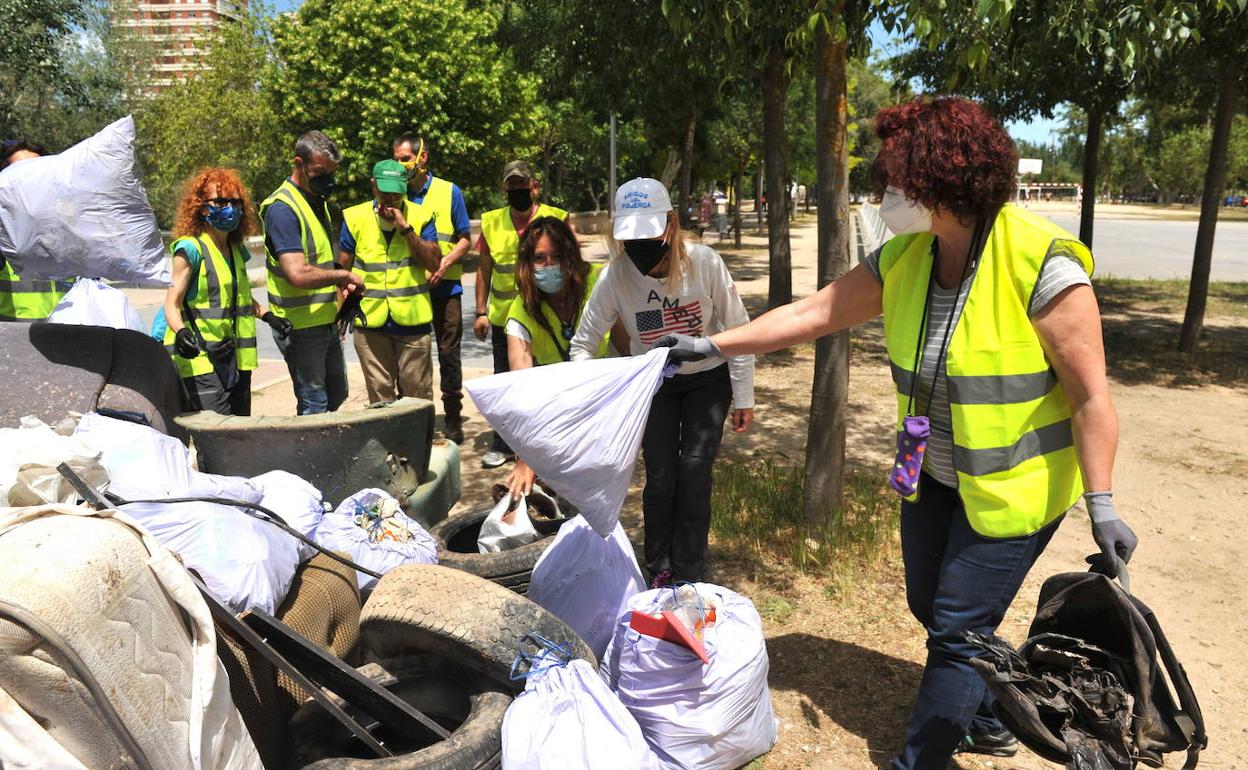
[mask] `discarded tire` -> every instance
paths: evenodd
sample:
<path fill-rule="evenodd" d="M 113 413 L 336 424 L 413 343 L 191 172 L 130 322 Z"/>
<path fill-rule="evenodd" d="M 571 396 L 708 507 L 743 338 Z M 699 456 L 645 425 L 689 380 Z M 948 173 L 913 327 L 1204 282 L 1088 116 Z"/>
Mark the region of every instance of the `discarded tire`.
<path fill-rule="evenodd" d="M 527 594 L 533 568 L 542 554 L 553 541 L 554 535 L 567 519 L 551 520 L 533 519 L 534 525 L 544 537 L 532 543 L 509 550 L 486 554 L 478 553 L 477 541 L 482 524 L 491 511 L 490 507 L 451 516 L 431 528 L 430 532 L 438 541 L 438 564 L 456 569 L 490 580 L 519 594 Z"/>
<path fill-rule="evenodd" d="M 451 732 L 448 738 L 438 741 L 433 736 L 387 735 L 383 727 L 375 729 L 373 734 L 396 753 L 394 757 L 376 758 L 338 722 L 314 701 L 305 704 L 291 721 L 289 730 L 295 750 L 293 767 L 315 770 L 486 770 L 501 767 L 501 724 L 512 697 L 500 686 L 483 675 L 471 675 L 457 667 L 423 661 L 372 663 L 358 669 L 361 673 L 395 693 Z M 359 713 L 349 707 L 348 712 L 359 719 Z"/>
<path fill-rule="evenodd" d="M 486 675 L 519 691 L 524 684 L 510 681 L 511 666 L 527 635 L 534 632 L 558 644 L 568 644 L 574 655 L 596 665 L 595 655 L 574 631 L 554 615 L 530 601 L 484 579 L 442 566 L 411 564 L 392 569 L 378 583 L 361 613 L 361 640 L 366 660 L 390 660 L 415 652 L 432 653 Z"/>

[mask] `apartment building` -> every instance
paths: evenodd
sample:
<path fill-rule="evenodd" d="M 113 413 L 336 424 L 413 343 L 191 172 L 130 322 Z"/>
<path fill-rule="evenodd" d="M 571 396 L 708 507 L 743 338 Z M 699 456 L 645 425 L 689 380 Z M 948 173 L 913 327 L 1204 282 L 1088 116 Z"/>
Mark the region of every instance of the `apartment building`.
<path fill-rule="evenodd" d="M 238 18 L 244 12 L 246 0 L 139 0 L 133 3 L 133 18 L 125 25 L 139 28 L 146 39 L 153 43 L 156 48 L 150 85 L 153 90 L 158 90 L 195 71 L 199 61 L 206 53 L 206 40 L 222 23 Z"/>

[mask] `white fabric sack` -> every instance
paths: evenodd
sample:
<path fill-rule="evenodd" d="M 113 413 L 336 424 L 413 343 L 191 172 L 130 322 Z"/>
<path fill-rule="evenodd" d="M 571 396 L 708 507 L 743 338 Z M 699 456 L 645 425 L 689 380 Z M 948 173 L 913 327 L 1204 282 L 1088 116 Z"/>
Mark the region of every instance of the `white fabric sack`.
<path fill-rule="evenodd" d="M 192 684 L 189 708 L 185 715 L 188 743 L 185 749 L 191 770 L 263 770 L 254 743 L 232 700 L 226 672 L 218 657 L 215 625 L 205 600 L 190 578 L 186 568 L 136 520 L 117 510 L 96 511 L 84 506 L 50 505 L 0 509 L 0 536 L 23 524 L 48 516 L 73 516 L 110 518 L 133 529 L 150 555 L 147 565 L 167 597 L 184 612 L 191 650 L 186 664 L 190 666 Z M 76 770 L 75 763 L 57 750 L 65 751 L 40 725 L 6 709 L 0 723 L 0 767 L 58 768 Z M 92 661 L 106 660 L 115 647 L 109 643 L 89 644 L 90 650 L 79 650 L 90 669 Z M 19 746 L 10 745 L 10 740 L 20 740 Z"/>
<path fill-rule="evenodd" d="M 82 278 L 63 296 L 46 320 L 50 323 L 109 327 L 119 329 L 128 329 L 146 334 L 147 330 L 140 316 L 122 291 L 94 279 Z"/>
<path fill-rule="evenodd" d="M 134 120 L 128 115 L 60 154 L 27 160 L 9 167 L 0 177 L 0 249 L 22 278 L 65 279 L 80 276 L 132 282 L 148 286 L 168 286 L 170 273 L 156 217 L 135 171 Z"/>
<path fill-rule="evenodd" d="M 555 666 L 529 677 L 524 690 L 507 709 L 502 726 L 502 770 L 616 770 L 623 767 L 632 770 L 658 770 L 659 764 L 646 742 L 636 721 L 585 660 L 575 659 L 565 666 Z"/>
<path fill-rule="evenodd" d="M 262 497 L 259 504 L 280 516 L 284 522 L 310 539 L 315 539 L 315 532 L 325 514 L 325 508 L 322 494 L 311 484 L 297 475 L 281 470 L 275 470 L 250 479 L 251 483 L 261 491 Z M 301 541 L 298 545 L 303 560 L 311 559 L 318 551 Z"/>
<path fill-rule="evenodd" d="M 618 523 L 609 538 L 600 537 L 580 515 L 561 527 L 553 542 L 543 553 L 533 568 L 528 598 L 553 613 L 570 626 L 592 649 L 597 659 L 601 660 L 610 641 L 621 613 L 626 612 L 629 599 L 645 589 L 645 582 L 631 546 L 622 526 Z"/>
<path fill-rule="evenodd" d="M 726 588 L 700 582 L 693 587 L 704 600 L 715 606 L 716 620 L 704 629 L 703 644 L 711 662 L 704 665 L 692 651 L 680 645 L 637 633 L 629 627 L 631 611 L 621 617 L 602 663 L 609 684 L 636 719 L 663 766 L 670 769 L 733 770 L 770 751 L 778 735 L 767 682 L 768 660 L 760 617 L 750 600 Z M 638 593 L 628 604 L 630 610 L 656 614 L 673 592 L 669 587 Z"/>
<path fill-rule="evenodd" d="M 512 502 L 511 494 L 505 494 L 497 503 L 480 527 L 478 542 L 479 553 L 493 553 L 512 549 L 535 541 L 540 538 L 529 517 L 526 498 L 522 496 L 511 515 L 509 522 L 504 519 Z"/>
<path fill-rule="evenodd" d="M 403 542 L 390 536 L 371 537 L 369 531 L 357 524 L 357 516 L 361 510 L 381 501 L 392 502 L 397 508 L 398 502 L 382 489 L 365 489 L 344 500 L 334 511 L 325 513 L 316 530 L 315 541 L 324 548 L 345 556 L 352 561 L 383 575 L 396 567 L 406 564 L 437 564 L 437 545 L 435 539 L 415 521 L 396 510 L 388 517 L 390 526 L 399 532 L 405 531 L 410 538 Z M 357 571 L 357 578 L 362 597 L 368 597 L 379 579 Z"/>
<path fill-rule="evenodd" d="M 20 428 L 0 429 L 0 505 L 21 506 L 55 503 L 75 504 L 78 495 L 65 478 L 55 469 L 62 461 L 87 482 L 98 489 L 107 487 L 108 475 L 101 462 L 101 453 L 72 437 L 61 435 L 35 417 L 27 416 L 22 419 Z"/>
<path fill-rule="evenodd" d="M 196 571 L 210 590 L 236 613 L 255 607 L 274 614 L 288 593 L 295 571 L 303 559 L 298 540 L 273 525 L 253 518 L 233 506 L 210 503 L 133 504 L 124 506 L 123 511 L 146 527 L 165 547 L 181 556 L 187 567 Z M 110 491 L 128 500 L 196 496 L 222 497 L 260 504 L 262 492 L 246 478 L 220 476 L 193 471 L 188 449 L 176 439 L 149 427 L 90 413 L 83 416 L 74 435 L 89 446 L 102 452 L 102 461 L 110 476 Z"/>
<path fill-rule="evenodd" d="M 573 504 L 600 536 L 608 537 L 615 527 L 626 496 L 653 397 L 661 385 L 668 349 L 658 349 L 641 356 L 563 363 L 520 370 L 466 381 L 464 386 L 487 421 L 546 484 Z"/>

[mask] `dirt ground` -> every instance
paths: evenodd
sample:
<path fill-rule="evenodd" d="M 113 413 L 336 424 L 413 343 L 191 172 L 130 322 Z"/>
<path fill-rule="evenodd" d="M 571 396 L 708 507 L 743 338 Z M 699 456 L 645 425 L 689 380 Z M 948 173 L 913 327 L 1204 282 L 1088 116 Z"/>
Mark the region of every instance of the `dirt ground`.
<path fill-rule="evenodd" d="M 1233 351 L 1232 361 L 1203 367 L 1173 357 L 1153 363 L 1139 360 L 1139 346 L 1161 334 L 1175 341 L 1181 317 L 1153 315 L 1144 323 L 1126 307 L 1106 308 L 1106 335 L 1116 346 L 1110 357 L 1113 394 L 1122 425 L 1115 479 L 1117 508 L 1142 541 L 1131 565 L 1134 592 L 1155 611 L 1192 680 L 1208 723 L 1210 746 L 1200 763 L 1207 768 L 1248 768 L 1248 583 L 1243 566 L 1248 548 L 1238 534 L 1248 511 L 1238 480 L 1248 458 L 1248 378 L 1248 326 L 1242 318 L 1210 317 L 1207 325 L 1208 347 Z M 887 544 L 853 590 L 832 592 L 826 582 L 784 572 L 783 578 L 739 570 L 730 555 L 712 549 L 714 578 L 753 598 L 763 613 L 770 657 L 772 697 L 781 728 L 778 746 L 752 768 L 882 768 L 898 748 L 925 657 L 923 631 L 907 612 L 900 559 L 895 543 Z M 808 347 L 762 357 L 757 365 L 755 422 L 749 434 L 725 434 L 724 455 L 744 459 L 756 452 L 780 454 L 801 461 L 814 351 Z M 883 472 L 888 462 L 894 408 L 887 365 L 881 355 L 880 329 L 876 324 L 855 332 L 850 388 L 849 462 L 856 468 Z M 1078 508 L 1069 515 L 1024 586 L 1000 632 L 1016 643 L 1024 639 L 1042 580 L 1054 573 L 1084 569 L 1083 556 L 1095 551 L 1086 514 Z M 463 455 L 464 496 L 457 511 L 488 502 L 489 485 L 506 473 L 479 467 L 489 433 L 469 402 Z M 765 305 L 767 273 L 765 239 L 748 236 L 742 250 L 723 249 L 752 315 Z M 794 225 L 794 294 L 808 294 L 815 288 L 814 217 Z M 279 378 L 255 395 L 255 413 L 293 413 L 290 385 Z M 1038 770 L 1055 766 L 1024 751 L 1012 760 L 961 759 L 959 767 Z M 640 542 L 639 469 L 623 518 L 635 544 Z M 351 373 L 352 404 L 363 405 L 363 384 L 358 368 Z M 465 371 L 466 378 L 489 372 Z"/>

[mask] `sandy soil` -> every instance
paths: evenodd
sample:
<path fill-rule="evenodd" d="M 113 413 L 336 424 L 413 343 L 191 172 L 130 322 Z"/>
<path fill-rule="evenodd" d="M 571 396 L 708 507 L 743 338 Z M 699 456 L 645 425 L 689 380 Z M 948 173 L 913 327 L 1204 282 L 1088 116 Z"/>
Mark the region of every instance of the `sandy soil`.
<path fill-rule="evenodd" d="M 1123 429 L 1115 475 L 1116 504 L 1142 540 L 1132 565 L 1133 591 L 1154 609 L 1194 683 L 1208 723 L 1211 744 L 1200 765 L 1209 768 L 1248 768 L 1248 620 L 1248 585 L 1243 568 L 1246 547 L 1239 535 L 1248 509 L 1237 483 L 1248 459 L 1248 367 L 1198 379 L 1177 376 L 1174 369 L 1136 367 L 1113 385 Z M 898 747 L 925 656 L 923 632 L 906 609 L 900 560 L 895 543 L 885 545 L 875 562 L 863 566 L 863 582 L 849 591 L 832 591 L 823 581 L 787 574 L 783 581 L 744 572 L 722 557 L 713 566 L 717 579 L 752 597 L 759 606 L 781 606 L 784 611 L 764 611 L 774 705 L 782 726 L 779 745 L 758 764 L 765 768 L 883 768 Z M 756 426 L 746 435 L 725 434 L 724 455 L 745 458 L 756 452 L 777 453 L 801 460 L 814 352 L 809 346 L 764 357 L 758 362 Z M 889 460 L 893 405 L 887 368 L 880 355 L 880 327 L 871 325 L 855 333 L 851 388 L 850 462 L 857 468 L 883 470 Z M 1025 585 L 1000 631 L 1017 643 L 1024 639 L 1041 581 L 1053 573 L 1084 569 L 1083 556 L 1094 551 L 1086 515 L 1078 508 L 1069 515 Z M 461 510 L 487 503 L 490 483 L 506 476 L 506 470 L 483 470 L 478 462 L 488 443 L 488 430 L 468 401 Z M 725 256 L 753 315 L 766 303 L 766 240 L 748 235 L 743 248 Z M 795 225 L 793 284 L 798 296 L 814 291 L 814 217 Z M 256 413 L 293 413 L 290 385 L 279 377 L 255 396 Z M 1011 760 L 959 759 L 963 768 L 1053 768 L 1025 750 Z M 640 542 L 639 469 L 623 519 L 635 544 Z M 1209 318 L 1211 329 L 1228 328 L 1237 344 L 1246 330 L 1242 320 Z M 358 368 L 351 375 L 351 404 L 363 405 L 363 384 Z M 1164 318 L 1152 332 L 1177 330 L 1174 318 Z"/>

